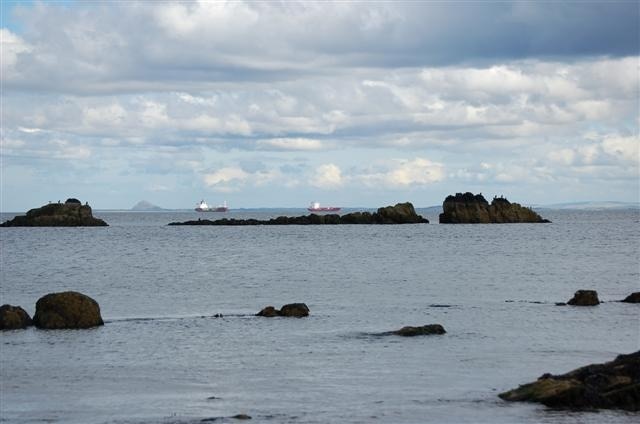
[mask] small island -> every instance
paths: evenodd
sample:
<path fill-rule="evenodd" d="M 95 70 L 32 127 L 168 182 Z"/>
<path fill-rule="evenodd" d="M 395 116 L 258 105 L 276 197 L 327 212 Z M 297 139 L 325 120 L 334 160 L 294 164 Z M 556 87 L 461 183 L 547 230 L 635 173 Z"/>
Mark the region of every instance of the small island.
<path fill-rule="evenodd" d="M 68 227 L 91 226 L 109 226 L 106 222 L 101 219 L 93 217 L 91 207 L 86 203 L 83 205 L 78 199 L 70 198 L 63 203 L 50 203 L 39 208 L 31 209 L 24 215 L 17 216 L 13 219 L 0 224 L 0 227 Z"/>
<path fill-rule="evenodd" d="M 503 197 L 494 197 L 490 205 L 481 194 L 475 195 L 469 192 L 465 193 L 458 193 L 454 196 L 448 196 L 443 203 L 443 212 L 439 216 L 439 223 L 444 224 L 513 223 L 550 223 L 549 220 L 544 219 L 530 208 L 524 207 L 517 203 L 512 203 Z"/>
<path fill-rule="evenodd" d="M 230 219 L 226 218 L 213 221 L 200 219 L 183 222 L 173 222 L 167 225 L 215 225 L 230 226 L 253 225 L 329 225 L 352 224 L 405 224 L 430 223 L 427 219 L 417 214 L 412 204 L 408 202 L 404 203 L 399 203 L 394 206 L 390 206 L 379 208 L 375 213 L 365 212 L 355 212 L 343 215 L 332 214 L 322 215 L 312 214 L 304 216 L 290 217 L 282 216 L 268 220 L 246 219 Z"/>

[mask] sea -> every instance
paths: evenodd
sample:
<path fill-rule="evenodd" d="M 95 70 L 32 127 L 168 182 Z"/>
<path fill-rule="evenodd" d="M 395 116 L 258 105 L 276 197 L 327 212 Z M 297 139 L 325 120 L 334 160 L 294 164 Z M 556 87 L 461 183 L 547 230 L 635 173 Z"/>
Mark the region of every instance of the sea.
<path fill-rule="evenodd" d="M 226 227 L 214 226 L 167 226 L 169 222 L 222 217 L 266 219 L 280 215 L 299 215 L 306 210 L 233 210 L 225 214 L 186 212 L 93 212 L 111 226 L 88 228 L 0 228 L 0 302 L 21 306 L 33 316 L 36 300 L 47 293 L 74 290 L 90 296 L 99 303 L 105 326 L 87 330 L 21 330 L 0 332 L 0 423 L 158 424 L 235 423 L 237 414 L 246 414 L 256 423 L 638 423 L 640 413 L 553 409 L 537 404 L 504 402 L 496 395 L 538 378 L 543 373 L 563 373 L 587 364 L 604 362 L 640 349 L 640 305 L 616 302 L 640 288 L 640 210 L 588 211 L 540 210 L 552 224 L 438 225 L 437 211 L 417 209 L 432 223 L 408 225 L 275 226 Z M 254 315 L 267 305 L 279 306 L 297 302 L 307 303 L 311 313 L 307 318 L 262 318 Z M 407 338 L 379 334 L 401 328 L 436 323 L 445 326 L 446 335 Z M 556 302 L 566 302 L 579 289 L 596 289 L 603 304 L 593 307 L 556 306 Z M 2 214 L 2 222 L 14 214 Z"/>

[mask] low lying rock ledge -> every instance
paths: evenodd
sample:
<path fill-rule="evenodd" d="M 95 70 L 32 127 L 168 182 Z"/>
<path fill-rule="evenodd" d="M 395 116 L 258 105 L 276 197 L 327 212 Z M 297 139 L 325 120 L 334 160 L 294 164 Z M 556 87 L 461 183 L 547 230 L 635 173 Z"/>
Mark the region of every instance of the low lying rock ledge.
<path fill-rule="evenodd" d="M 446 332 L 443 326 L 439 324 L 428 324 L 430 325 L 416 326 L 405 326 L 398 330 L 388 332 L 380 333 L 380 335 L 395 335 L 405 337 L 409 337 L 429 335 L 441 335 L 446 333 Z"/>
<path fill-rule="evenodd" d="M 231 219 L 225 218 L 213 221 L 200 219 L 182 222 L 173 222 L 167 225 L 212 225 L 233 226 L 256 225 L 329 225 L 352 224 L 403 224 L 430 223 L 427 219 L 419 215 L 415 211 L 414 207 L 410 202 L 399 203 L 394 206 L 390 206 L 379 208 L 376 213 L 364 212 L 355 212 L 343 215 L 332 214 L 322 215 L 312 214 L 304 216 L 292 217 L 282 216 L 268 220 L 246 219 Z"/>
<path fill-rule="evenodd" d="M 594 364 L 579 368 L 563 375 L 544 374 L 537 381 L 523 385 L 515 389 L 499 394 L 500 398 L 509 401 L 515 401 L 538 402 L 550 407 L 582 408 L 595 409 L 620 409 L 632 411 L 640 411 L 640 351 L 626 355 L 620 355 L 613 361 L 602 364 Z"/>

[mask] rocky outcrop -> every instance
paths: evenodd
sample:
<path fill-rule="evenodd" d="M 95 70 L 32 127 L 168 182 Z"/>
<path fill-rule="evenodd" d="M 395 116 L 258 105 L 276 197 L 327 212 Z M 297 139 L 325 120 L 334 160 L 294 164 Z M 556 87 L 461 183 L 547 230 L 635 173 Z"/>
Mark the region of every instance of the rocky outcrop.
<path fill-rule="evenodd" d="M 282 306 L 280 310 L 275 309 L 273 306 L 268 306 L 264 308 L 256 314 L 256 316 L 269 317 L 274 317 L 278 316 L 287 317 L 295 317 L 299 318 L 308 316 L 310 311 L 306 304 L 302 303 L 294 303 L 288 304 Z"/>
<path fill-rule="evenodd" d="M 626 355 L 620 355 L 613 361 L 602 364 L 594 364 L 583 367 L 562 375 L 545 374 L 536 381 L 500 394 L 499 397 L 508 401 L 517 401 L 538 402 L 551 407 L 619 409 L 634 411 L 640 411 L 640 351 Z"/>
<path fill-rule="evenodd" d="M 632 293 L 620 302 L 633 303 L 640 303 L 640 292 L 634 292 Z"/>
<path fill-rule="evenodd" d="M 7 304 L 0 306 L 0 330 L 10 330 L 27 328 L 33 324 L 31 318 L 25 310 L 18 306 L 14 306 Z"/>
<path fill-rule="evenodd" d="M 99 304 L 90 297 L 80 293 L 71 291 L 47 294 L 36 302 L 36 311 L 33 318 L 34 325 L 39 328 L 46 329 L 81 329 L 104 325 L 100 312 Z"/>
<path fill-rule="evenodd" d="M 329 225 L 352 224 L 404 224 L 429 223 L 427 219 L 417 214 L 412 204 L 408 202 L 380 208 L 375 213 L 365 212 L 355 212 L 343 215 L 331 214 L 322 215 L 312 214 L 306 216 L 290 217 L 282 216 L 268 220 L 246 219 L 230 219 L 226 218 L 214 221 L 201 219 L 183 222 L 173 222 L 168 225 L 221 225 L 228 226 L 251 225 Z"/>
<path fill-rule="evenodd" d="M 82 205 L 79 200 L 71 198 L 64 203 L 51 203 L 38 208 L 29 210 L 25 215 L 17 216 L 13 219 L 0 224 L 3 227 L 17 227 L 68 226 L 107 226 L 108 224 L 101 219 L 93 217 L 91 208 L 88 204 Z"/>
<path fill-rule="evenodd" d="M 446 333 L 446 332 L 443 326 L 439 324 L 428 324 L 430 325 L 418 326 L 405 326 L 398 330 L 383 333 L 380 335 L 395 335 L 405 337 L 409 337 L 429 335 L 441 335 Z"/>
<path fill-rule="evenodd" d="M 466 224 L 489 223 L 548 223 L 549 221 L 543 218 L 531 209 L 524 207 L 517 203 L 512 203 L 502 197 L 495 197 L 490 204 L 481 194 L 475 195 L 469 192 L 465 193 L 458 193 L 454 196 L 448 196 L 443 203 L 443 213 L 440 214 L 439 221 L 442 224 Z"/>
<path fill-rule="evenodd" d="M 575 293 L 572 299 L 567 302 L 568 305 L 579 306 L 594 306 L 599 304 L 600 302 L 598 298 L 597 292 L 594 290 L 579 290 L 575 292 Z"/>

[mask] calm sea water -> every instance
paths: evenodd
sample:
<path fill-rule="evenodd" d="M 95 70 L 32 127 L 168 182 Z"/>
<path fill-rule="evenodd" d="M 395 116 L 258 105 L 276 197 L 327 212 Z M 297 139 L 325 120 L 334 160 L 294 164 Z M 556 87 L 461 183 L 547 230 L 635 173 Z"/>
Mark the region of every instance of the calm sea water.
<path fill-rule="evenodd" d="M 481 225 L 182 227 L 168 227 L 166 223 L 196 218 L 197 213 L 95 213 L 112 225 L 104 228 L 0 228 L 1 267 L 0 302 L 20 305 L 33 315 L 36 300 L 46 293 L 68 290 L 84 292 L 99 302 L 106 325 L 92 330 L 48 331 L 32 329 L 0 332 L 0 421 L 10 423 L 195 423 L 205 419 L 247 413 L 256 423 L 632 423 L 640 416 L 621 412 L 572 412 L 553 410 L 538 405 L 502 402 L 496 394 L 536 378 L 545 372 L 562 373 L 586 364 L 611 360 L 618 354 L 640 350 L 640 305 L 612 302 L 640 289 L 640 211 L 598 212 L 543 211 L 553 224 Z M 305 301 L 312 313 L 305 319 L 261 318 L 252 316 L 264 306 Z M 373 333 L 438 322 L 447 329 L 447 335 L 415 338 L 379 337 Z M 596 289 L 604 303 L 592 308 L 554 306 L 580 289 Z M 232 211 L 226 216 L 260 218 L 303 211 Z"/>

